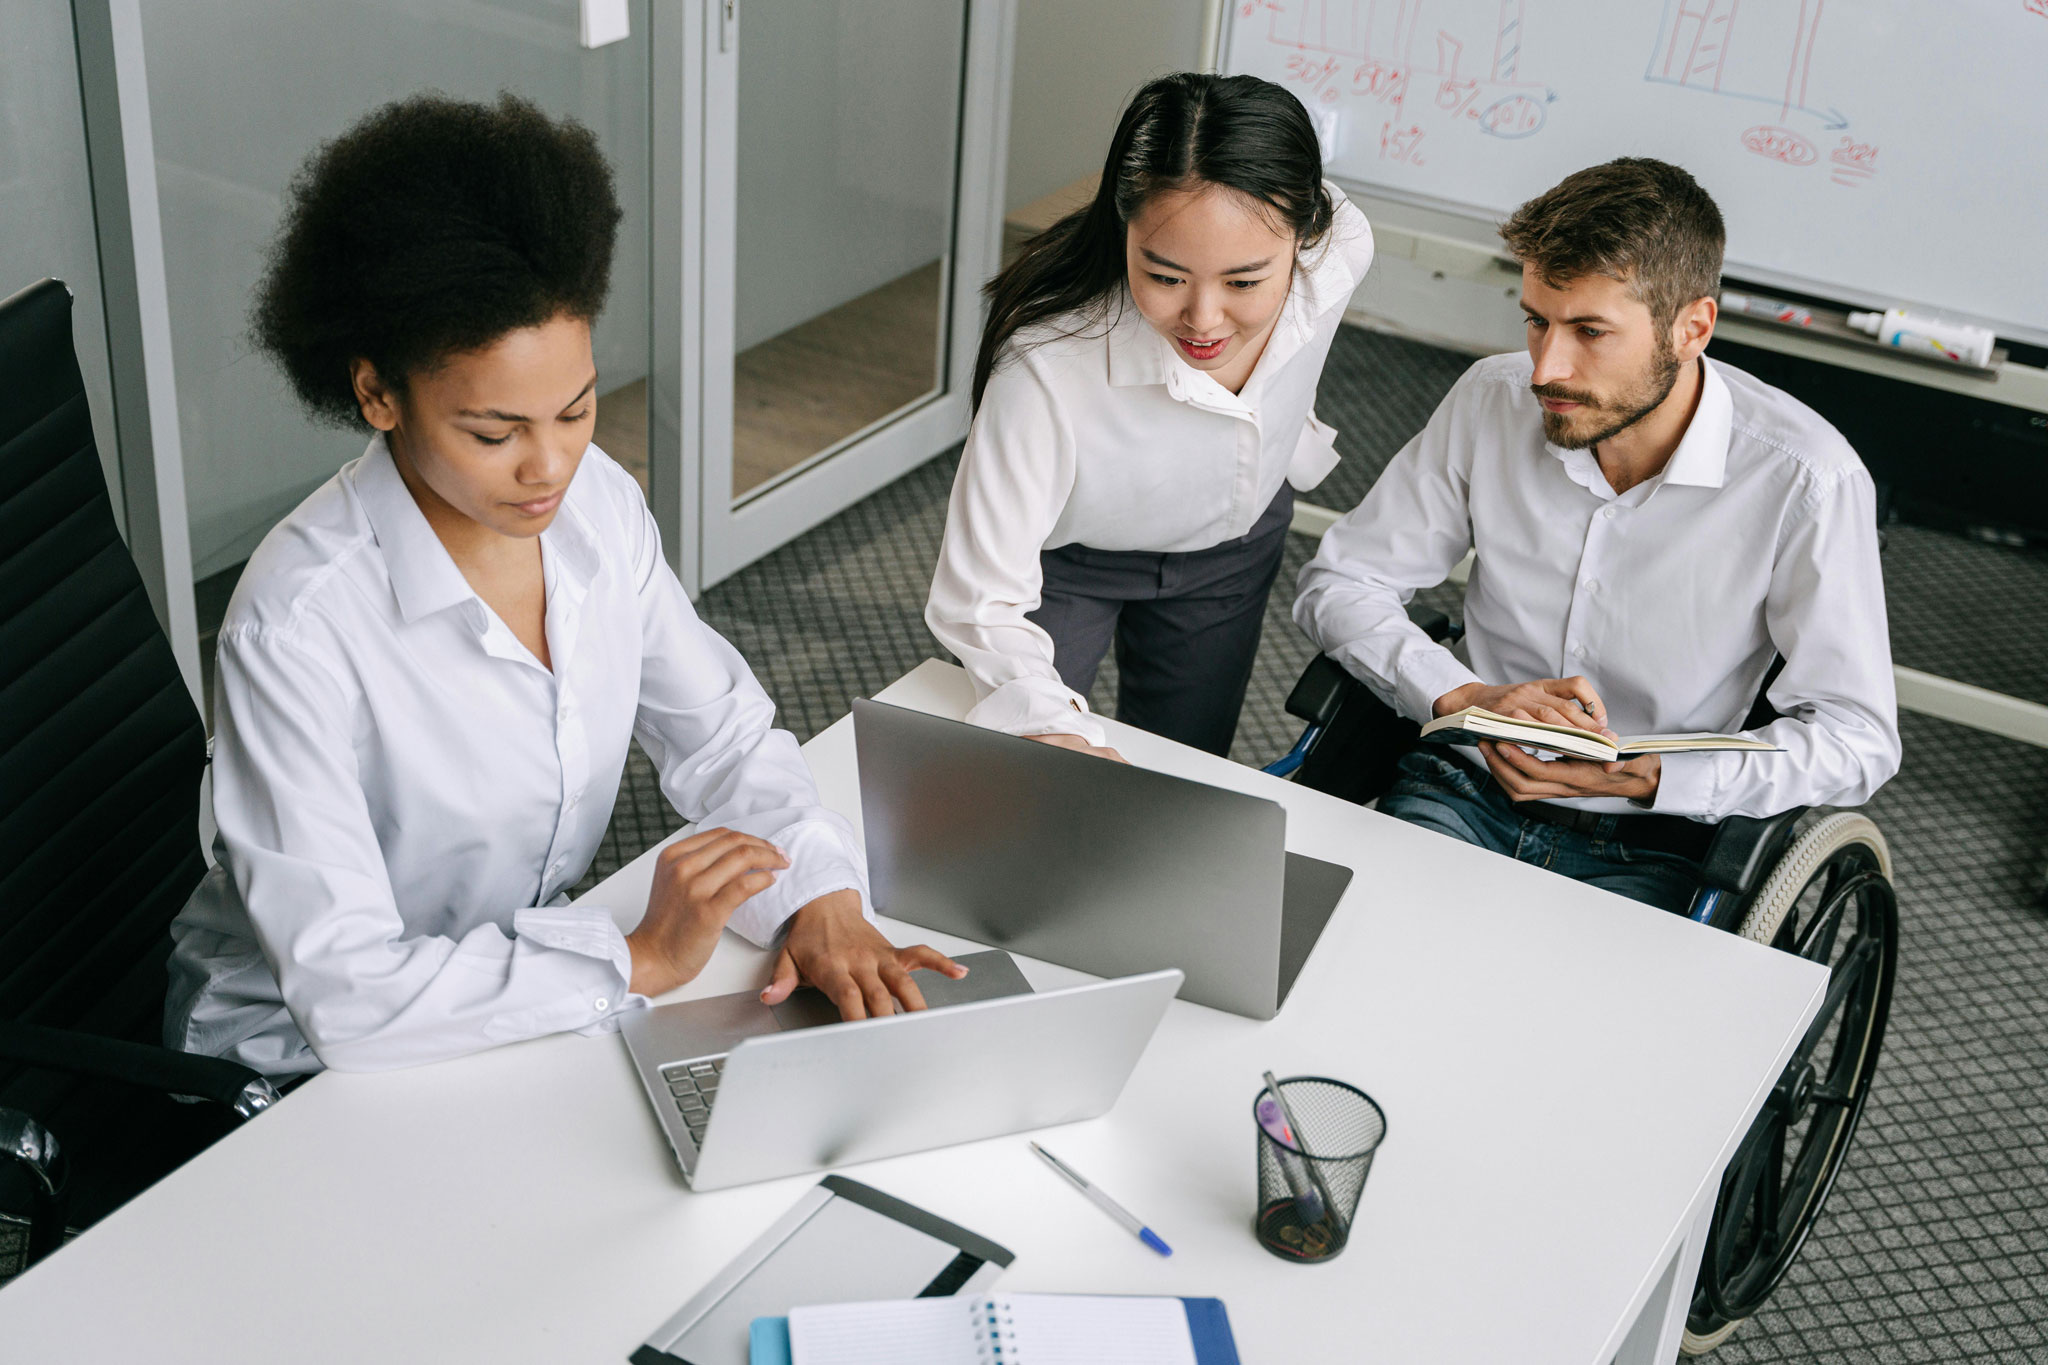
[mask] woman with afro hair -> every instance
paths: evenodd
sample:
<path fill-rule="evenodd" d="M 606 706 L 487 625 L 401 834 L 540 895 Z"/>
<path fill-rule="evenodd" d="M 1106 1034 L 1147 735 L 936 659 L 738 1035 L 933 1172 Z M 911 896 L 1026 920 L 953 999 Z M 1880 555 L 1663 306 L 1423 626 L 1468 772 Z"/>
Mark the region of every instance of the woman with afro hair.
<path fill-rule="evenodd" d="M 792 735 L 773 727 L 773 705 L 736 651 L 695 617 L 634 480 L 591 442 L 597 399 L 590 326 L 604 304 L 619 212 L 609 169 L 590 131 L 508 95 L 490 106 L 425 95 L 386 105 L 316 152 L 295 179 L 254 312 L 254 336 L 316 416 L 370 429 L 369 445 L 268 534 L 243 573 L 218 638 L 213 778 L 218 860 L 175 923 L 166 1040 L 185 1050 L 230 1057 L 282 1081 L 327 1067 L 366 1071 L 433 1061 L 548 1032 L 596 1030 L 697 975 L 725 926 L 781 952 L 764 1000 L 777 1001 L 808 979 L 850 1017 L 922 1006 L 910 969 L 962 970 L 930 948 L 894 949 L 867 918 L 863 852 L 848 823 L 824 808 Z M 566 905 L 602 840 L 633 737 L 657 765 L 665 794 L 698 831 L 664 850 L 638 927 L 621 933 L 639 907 Z"/>

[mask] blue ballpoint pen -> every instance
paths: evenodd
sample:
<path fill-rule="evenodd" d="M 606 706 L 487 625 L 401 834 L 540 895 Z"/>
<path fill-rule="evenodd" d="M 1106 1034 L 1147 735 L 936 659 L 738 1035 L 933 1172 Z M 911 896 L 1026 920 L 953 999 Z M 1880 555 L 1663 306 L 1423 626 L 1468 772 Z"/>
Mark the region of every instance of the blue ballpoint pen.
<path fill-rule="evenodd" d="M 1029 1144 L 1032 1151 L 1112 1218 L 1162 1256 L 1171 1256 L 1171 1248 L 1153 1231 L 1074 1170 L 1036 1142 L 1032 1140 Z"/>

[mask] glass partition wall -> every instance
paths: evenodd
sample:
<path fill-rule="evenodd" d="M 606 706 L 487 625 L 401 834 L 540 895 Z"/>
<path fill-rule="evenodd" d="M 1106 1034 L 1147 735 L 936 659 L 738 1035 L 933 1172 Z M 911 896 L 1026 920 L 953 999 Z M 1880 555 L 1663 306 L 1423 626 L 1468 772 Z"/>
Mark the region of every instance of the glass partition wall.
<path fill-rule="evenodd" d="M 700 421 L 681 444 L 697 439 L 695 506 L 697 583 L 715 582 L 950 445 L 964 434 L 981 284 L 997 263 L 1010 20 L 1008 5 L 957 0 L 741 0 L 708 6 L 696 48 L 677 54 L 685 72 L 703 72 L 701 191 L 692 217 L 702 245 Z"/>
<path fill-rule="evenodd" d="M 85 384 L 95 433 L 117 518 L 123 513 L 123 492 L 114 437 L 112 390 L 86 137 L 81 107 L 75 36 L 69 8 L 42 0 L 0 0 L 0 165 L 0 299 L 51 276 L 63 280 L 72 292 L 74 345 Z"/>
<path fill-rule="evenodd" d="M 182 476 L 202 618 L 217 623 L 241 564 L 274 523 L 365 445 L 366 435 L 309 421 L 272 365 L 248 343 L 248 313 L 290 177 L 313 149 L 383 102 L 425 90 L 484 100 L 506 90 L 592 127 L 613 164 L 624 212 L 609 305 L 594 329 L 600 384 L 597 443 L 642 479 L 673 563 L 695 593 L 934 455 L 964 435 L 979 286 L 997 263 L 1012 0 L 630 0 L 630 38 L 589 51 L 579 45 L 577 0 L 330 0 L 318 6 L 280 6 L 260 0 L 106 0 L 148 72 L 143 162 L 153 168 L 176 399 L 162 410 L 182 439 Z"/>
<path fill-rule="evenodd" d="M 946 315 L 965 5 L 901 0 L 757 0 L 749 9 L 738 47 L 732 498 L 742 500 L 942 387 Z"/>
<path fill-rule="evenodd" d="M 378 105 L 422 90 L 487 101 L 505 90 L 591 126 L 613 163 L 624 213 L 609 302 L 595 329 L 603 448 L 645 473 L 645 418 L 611 411 L 643 396 L 648 357 L 649 0 L 633 0 L 631 38 L 592 51 L 580 48 L 574 0 L 492 0 L 491 4 L 325 0 L 317 6 L 279 5 L 263 0 L 152 0 L 141 8 L 153 128 L 195 575 L 202 581 L 238 566 L 279 518 L 365 446 L 365 434 L 312 423 L 295 403 L 279 373 L 247 341 L 248 310 L 290 177 L 313 149 Z M 219 582 L 207 596 L 225 608 Z"/>

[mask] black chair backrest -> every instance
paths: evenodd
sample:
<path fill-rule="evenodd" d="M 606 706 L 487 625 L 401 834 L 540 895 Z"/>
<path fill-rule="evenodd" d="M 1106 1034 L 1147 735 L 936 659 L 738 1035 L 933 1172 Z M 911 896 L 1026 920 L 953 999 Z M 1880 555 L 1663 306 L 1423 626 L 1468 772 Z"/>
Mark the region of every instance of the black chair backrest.
<path fill-rule="evenodd" d="M 116 525 L 72 343 L 71 296 L 62 282 L 45 280 L 0 303 L 0 679 L 0 1017 L 155 1043 L 160 1038 L 169 924 L 205 871 L 198 835 L 199 794 L 206 757 L 205 728 Z M 21 1073 L 0 1067 L 0 1104 L 7 1104 Z"/>

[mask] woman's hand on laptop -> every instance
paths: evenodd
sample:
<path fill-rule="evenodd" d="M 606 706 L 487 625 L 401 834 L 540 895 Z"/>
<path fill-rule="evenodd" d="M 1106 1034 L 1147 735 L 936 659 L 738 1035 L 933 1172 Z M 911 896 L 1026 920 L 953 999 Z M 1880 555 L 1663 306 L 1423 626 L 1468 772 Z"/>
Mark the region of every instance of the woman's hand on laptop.
<path fill-rule="evenodd" d="M 1476 682 L 1454 689 L 1435 700 L 1432 711 L 1439 717 L 1470 707 L 1477 707 L 1502 716 L 1588 730 L 1612 740 L 1618 737 L 1606 725 L 1607 716 L 1604 704 L 1586 677 L 1576 676 L 1493 686 Z"/>
<path fill-rule="evenodd" d="M 794 915 L 768 987 L 760 995 L 764 1003 L 774 1005 L 787 998 L 798 985 L 808 983 L 829 997 L 845 1020 L 893 1015 L 899 1001 L 905 1010 L 923 1010 L 927 1006 L 910 973 L 919 968 L 933 969 L 958 980 L 969 970 L 927 945 L 898 949 L 863 915 L 858 892 L 843 889 L 812 900 Z"/>
<path fill-rule="evenodd" d="M 1084 737 L 1072 734 L 1057 733 L 1053 734 L 1035 734 L 1023 737 L 1039 742 L 1105 758 L 1122 763 L 1128 762 L 1116 749 L 1108 747 L 1091 745 Z"/>
<path fill-rule="evenodd" d="M 727 921 L 741 904 L 773 883 L 775 873 L 790 866 L 787 855 L 768 841 L 725 828 L 713 828 L 667 846 L 658 856 L 646 914 L 626 940 L 631 954 L 630 991 L 653 998 L 694 979 L 708 960 Z"/>

